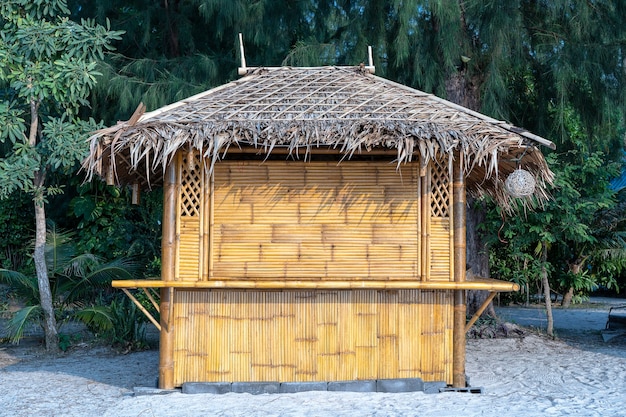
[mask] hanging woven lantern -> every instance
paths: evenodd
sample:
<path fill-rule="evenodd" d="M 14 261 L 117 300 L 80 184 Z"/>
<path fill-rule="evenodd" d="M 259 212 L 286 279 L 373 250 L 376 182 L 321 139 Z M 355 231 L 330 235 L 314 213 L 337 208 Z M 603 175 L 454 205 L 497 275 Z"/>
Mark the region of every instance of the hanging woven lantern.
<path fill-rule="evenodd" d="M 516 198 L 528 196 L 534 193 L 536 182 L 532 174 L 525 170 L 518 168 L 512 172 L 505 181 L 505 188 L 509 194 Z"/>

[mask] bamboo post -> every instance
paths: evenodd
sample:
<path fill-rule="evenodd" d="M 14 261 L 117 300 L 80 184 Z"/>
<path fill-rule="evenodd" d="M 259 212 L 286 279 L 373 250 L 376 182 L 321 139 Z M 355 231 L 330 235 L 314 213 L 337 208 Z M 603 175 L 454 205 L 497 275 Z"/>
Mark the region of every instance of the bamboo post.
<path fill-rule="evenodd" d="M 454 282 L 465 282 L 466 260 L 466 194 L 463 169 L 463 153 L 457 151 L 454 156 L 453 175 L 453 217 L 454 239 Z M 466 309 L 465 290 L 457 290 L 454 291 L 454 316 L 453 339 L 453 387 L 458 388 L 466 387 L 465 360 L 466 332 L 465 333 Z"/>
<path fill-rule="evenodd" d="M 163 223 L 162 230 L 162 281 L 173 281 L 175 273 L 175 264 L 176 248 L 175 244 L 176 234 L 176 209 L 178 200 L 176 183 L 178 166 L 175 159 L 167 168 L 164 181 Z M 159 364 L 159 389 L 174 389 L 174 337 L 172 319 L 173 292 L 168 288 L 161 288 L 160 316 L 161 322 Z"/>
<path fill-rule="evenodd" d="M 374 74 L 375 72 L 375 67 L 373 61 L 372 51 L 372 47 L 370 46 L 368 46 L 368 65 L 366 68 L 366 69 L 370 74 Z"/>
<path fill-rule="evenodd" d="M 420 199 L 421 207 L 420 213 L 421 247 L 421 281 L 430 281 L 429 260 L 429 243 L 428 224 L 430 221 L 430 197 L 428 179 L 429 171 L 429 167 L 424 158 L 425 157 L 420 157 L 420 183 L 421 195 Z"/>
<path fill-rule="evenodd" d="M 115 184 L 115 175 L 113 162 L 110 162 L 106 172 L 106 184 L 109 186 L 114 186 Z"/>
<path fill-rule="evenodd" d="M 215 196 L 215 170 L 208 176 L 209 186 L 209 191 L 208 200 L 209 204 L 208 217 L 208 240 L 207 244 L 208 250 L 208 263 L 207 267 L 208 271 L 208 279 L 212 279 L 214 266 L 213 267 L 214 259 L 214 232 L 215 226 L 214 222 L 215 214 L 215 202 L 214 204 Z"/>
<path fill-rule="evenodd" d="M 135 205 L 139 205 L 140 204 L 141 194 L 139 183 L 133 183 L 131 187 L 132 192 L 131 203 L 131 204 Z"/>

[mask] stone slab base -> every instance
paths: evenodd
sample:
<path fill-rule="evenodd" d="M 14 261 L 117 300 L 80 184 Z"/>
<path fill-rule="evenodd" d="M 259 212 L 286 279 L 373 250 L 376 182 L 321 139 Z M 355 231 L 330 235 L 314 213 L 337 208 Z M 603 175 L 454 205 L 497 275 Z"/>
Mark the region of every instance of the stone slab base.
<path fill-rule="evenodd" d="M 439 393 L 448 388 L 445 382 L 425 382 L 418 378 L 408 378 L 404 379 L 365 380 L 351 381 L 313 382 L 236 382 L 232 383 L 218 382 L 188 382 L 183 384 L 182 393 L 193 394 L 209 393 L 214 394 L 222 394 L 231 392 L 257 394 L 292 393 L 311 391 L 333 391 L 356 392 L 376 392 L 393 393 L 422 391 L 426 393 Z"/>

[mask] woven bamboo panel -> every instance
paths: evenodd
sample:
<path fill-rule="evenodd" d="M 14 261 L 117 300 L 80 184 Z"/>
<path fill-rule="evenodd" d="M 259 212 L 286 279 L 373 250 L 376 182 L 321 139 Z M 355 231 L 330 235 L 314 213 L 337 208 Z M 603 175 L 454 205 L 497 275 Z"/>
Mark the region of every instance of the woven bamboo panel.
<path fill-rule="evenodd" d="M 199 216 L 200 208 L 203 204 L 202 197 L 202 183 L 203 171 L 200 166 L 200 161 L 194 153 L 180 154 L 181 178 L 180 180 L 181 184 L 180 206 L 181 216 Z"/>
<path fill-rule="evenodd" d="M 177 279 L 184 280 L 198 280 L 199 272 L 199 260 L 201 256 L 201 239 L 200 220 L 198 216 L 191 217 L 187 216 L 179 218 L 180 226 L 180 232 L 178 242 L 177 254 L 178 274 Z"/>
<path fill-rule="evenodd" d="M 452 255 L 450 251 L 450 218 L 431 218 L 430 253 L 430 280 L 452 280 L 451 269 Z"/>
<path fill-rule="evenodd" d="M 409 164 L 398 170 L 395 165 L 384 162 L 313 162 L 303 163 L 283 161 L 244 161 L 232 162 L 222 161 L 214 167 L 214 224 L 212 249 L 212 276 L 222 279 L 312 279 L 341 280 L 396 279 L 419 278 L 419 244 L 418 221 L 419 217 L 418 172 L 416 164 Z"/>
<path fill-rule="evenodd" d="M 175 297 L 174 316 L 175 341 L 174 356 L 176 385 L 191 381 L 214 382 L 251 381 L 331 381 L 394 378 L 421 378 L 427 381 L 444 381 L 452 383 L 452 301 L 450 292 L 409 290 L 393 291 L 274 291 L 178 290 Z"/>

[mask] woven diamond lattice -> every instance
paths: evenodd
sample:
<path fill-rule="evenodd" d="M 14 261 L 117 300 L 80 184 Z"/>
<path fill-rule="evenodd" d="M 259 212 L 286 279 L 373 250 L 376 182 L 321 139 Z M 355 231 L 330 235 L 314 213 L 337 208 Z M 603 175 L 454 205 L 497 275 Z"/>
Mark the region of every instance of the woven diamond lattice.
<path fill-rule="evenodd" d="M 532 174 L 525 170 L 518 168 L 511 173 L 505 181 L 505 188 L 510 195 L 517 198 L 532 195 L 535 189 L 536 182 Z"/>
<path fill-rule="evenodd" d="M 432 165 L 431 188 L 431 215 L 434 217 L 449 217 L 449 201 L 450 199 L 448 186 L 449 182 L 449 177 L 446 166 L 438 161 L 433 161 Z"/>
<path fill-rule="evenodd" d="M 182 160 L 181 197 L 180 201 L 181 207 L 181 215 L 186 216 L 195 216 L 199 215 L 200 204 L 201 200 L 201 172 L 199 168 L 197 159 L 192 156 L 194 160 L 189 160 L 189 154 Z"/>

